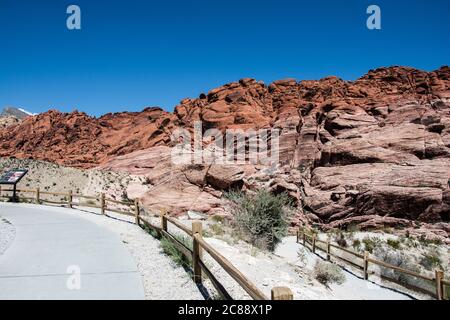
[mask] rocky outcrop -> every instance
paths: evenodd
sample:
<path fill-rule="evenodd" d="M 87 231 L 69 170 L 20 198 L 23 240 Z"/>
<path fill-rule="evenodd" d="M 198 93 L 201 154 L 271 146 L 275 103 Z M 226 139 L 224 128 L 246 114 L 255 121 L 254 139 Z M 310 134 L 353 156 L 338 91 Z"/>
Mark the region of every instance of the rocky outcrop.
<path fill-rule="evenodd" d="M 0 132 L 0 155 L 44 159 L 67 165 L 88 168 L 98 166 L 147 176 L 150 188 L 143 200 L 148 207 L 179 213 L 188 210 L 210 213 L 223 211 L 222 192 L 230 188 L 242 188 L 250 192 L 264 187 L 275 193 L 287 192 L 298 207 L 293 223 L 313 223 L 328 227 L 346 227 L 357 224 L 364 228 L 398 225 L 407 228 L 414 222 L 422 225 L 415 228 L 441 235 L 449 232 L 450 129 L 450 67 L 443 67 L 431 73 L 404 67 L 392 67 L 372 70 L 358 80 L 350 82 L 333 77 L 312 81 L 280 80 L 268 85 L 253 79 L 242 79 L 202 94 L 196 99 L 184 99 L 171 114 L 158 108 L 149 108 L 137 113 L 108 114 L 97 119 L 81 113 L 64 114 L 54 111 L 25 119 L 22 124 Z M 254 130 L 270 128 L 280 129 L 279 145 L 280 159 L 278 166 L 251 164 L 236 166 L 221 166 L 213 161 L 195 165 L 174 165 L 171 161 L 172 133 L 178 128 L 185 128 L 191 131 L 196 121 L 202 121 L 204 131 L 214 128 L 223 131 L 229 129 Z"/>
<path fill-rule="evenodd" d="M 81 112 L 64 113 L 54 110 L 32 117 L 26 117 L 20 125 L 0 132 L 0 156 L 6 157 L 11 156 L 49 161 L 68 166 L 84 168 L 92 168 L 112 158 L 139 150 L 170 143 L 170 130 L 174 125 L 172 121 L 173 116 L 159 108 L 148 108 L 138 113 L 127 112 L 105 115 L 99 118 L 93 118 Z"/>
<path fill-rule="evenodd" d="M 0 129 L 3 129 L 14 125 L 19 123 L 20 121 L 19 119 L 13 116 L 0 116 Z"/>

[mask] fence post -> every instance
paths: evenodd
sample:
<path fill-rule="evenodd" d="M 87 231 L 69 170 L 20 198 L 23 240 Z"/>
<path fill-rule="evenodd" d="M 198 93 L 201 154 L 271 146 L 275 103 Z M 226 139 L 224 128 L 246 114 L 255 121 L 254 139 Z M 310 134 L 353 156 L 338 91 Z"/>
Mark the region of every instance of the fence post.
<path fill-rule="evenodd" d="M 328 238 L 326 245 L 327 261 L 330 261 L 331 260 L 331 256 L 330 251 L 331 253 L 331 246 L 330 241 Z"/>
<path fill-rule="evenodd" d="M 0 184 L 0 199 L 2 195 L 2 189 Z"/>
<path fill-rule="evenodd" d="M 293 300 L 293 294 L 290 288 L 284 287 L 273 287 L 271 291 L 271 300 Z"/>
<path fill-rule="evenodd" d="M 440 270 L 435 270 L 436 291 L 437 300 L 443 300 L 444 296 L 443 294 L 444 290 L 442 281 L 444 276 L 444 272 Z"/>
<path fill-rule="evenodd" d="M 140 223 L 140 211 L 138 198 L 137 200 L 136 198 L 134 202 L 135 206 L 135 221 L 136 225 L 139 225 Z"/>
<path fill-rule="evenodd" d="M 303 230 L 302 236 L 303 234 L 303 246 L 306 246 L 306 234 Z"/>
<path fill-rule="evenodd" d="M 163 213 L 162 211 L 160 216 L 161 218 L 161 226 L 162 230 L 163 230 L 167 232 L 167 221 L 165 215 L 164 211 Z"/>
<path fill-rule="evenodd" d="M 369 274 L 368 276 L 369 262 L 369 253 L 370 252 L 366 251 L 364 253 L 364 265 L 363 269 L 364 273 L 364 280 L 368 280 Z"/>
<path fill-rule="evenodd" d="M 40 189 L 38 186 L 36 189 L 36 198 L 35 200 L 36 204 L 40 204 Z"/>
<path fill-rule="evenodd" d="M 316 234 L 313 234 L 312 239 L 312 252 L 315 253 L 316 247 Z"/>
<path fill-rule="evenodd" d="M 73 194 L 72 190 L 69 190 L 69 195 L 68 193 L 69 197 L 68 202 L 69 208 L 73 208 L 72 204 L 73 200 Z"/>
<path fill-rule="evenodd" d="M 296 243 L 299 243 L 299 233 L 300 233 L 299 229 L 297 229 L 296 236 Z"/>
<path fill-rule="evenodd" d="M 194 221 L 192 224 L 192 231 L 194 236 L 193 239 L 193 266 L 194 282 L 198 284 L 202 283 L 202 279 L 200 263 L 201 257 L 201 248 L 198 242 L 195 237 L 196 236 L 202 236 L 202 223 L 199 221 Z"/>
<path fill-rule="evenodd" d="M 101 207 L 101 214 L 104 215 L 105 213 L 106 206 L 105 195 L 104 193 L 101 193 L 101 197 L 100 199 L 101 205 L 100 203 Z"/>

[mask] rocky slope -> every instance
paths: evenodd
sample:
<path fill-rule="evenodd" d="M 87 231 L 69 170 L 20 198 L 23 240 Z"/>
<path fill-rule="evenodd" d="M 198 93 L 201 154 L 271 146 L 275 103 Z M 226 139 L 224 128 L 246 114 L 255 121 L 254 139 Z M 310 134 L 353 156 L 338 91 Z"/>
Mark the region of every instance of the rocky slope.
<path fill-rule="evenodd" d="M 0 131 L 0 156 L 41 159 L 82 168 L 100 167 L 146 175 L 152 186 L 143 199 L 149 208 L 168 210 L 175 213 L 191 210 L 213 214 L 226 214 L 221 197 L 223 191 L 232 186 L 252 190 L 266 187 L 276 192 L 286 191 L 297 201 L 298 207 L 295 223 L 308 221 L 331 227 L 346 227 L 357 224 L 364 228 L 388 226 L 401 226 L 420 231 L 425 229 L 440 237 L 447 237 L 449 233 L 450 195 L 450 67 L 443 67 L 431 73 L 404 67 L 391 67 L 373 70 L 355 82 L 347 82 L 335 77 L 312 81 L 279 80 L 267 86 L 253 79 L 243 79 L 200 95 L 198 99 L 184 99 L 172 114 L 157 108 L 148 108 L 138 113 L 109 114 L 96 119 L 79 112 L 68 114 L 52 111 L 33 117 L 28 117 L 21 124 Z M 171 162 L 170 153 L 175 141 L 171 141 L 171 135 L 178 127 L 191 128 L 197 120 L 202 120 L 204 129 L 249 129 L 280 128 L 280 164 L 276 167 L 257 165 L 226 166 L 213 164 L 177 166 Z"/>

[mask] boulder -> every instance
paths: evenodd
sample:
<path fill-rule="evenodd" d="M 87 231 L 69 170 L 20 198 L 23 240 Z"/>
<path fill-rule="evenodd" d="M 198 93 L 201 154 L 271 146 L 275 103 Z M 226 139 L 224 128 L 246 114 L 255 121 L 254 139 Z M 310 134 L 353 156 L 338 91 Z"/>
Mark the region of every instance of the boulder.
<path fill-rule="evenodd" d="M 208 184 L 217 189 L 222 190 L 226 190 L 232 188 L 241 188 L 243 185 L 244 172 L 243 168 L 239 166 L 229 165 L 211 165 L 206 172 L 206 180 Z"/>

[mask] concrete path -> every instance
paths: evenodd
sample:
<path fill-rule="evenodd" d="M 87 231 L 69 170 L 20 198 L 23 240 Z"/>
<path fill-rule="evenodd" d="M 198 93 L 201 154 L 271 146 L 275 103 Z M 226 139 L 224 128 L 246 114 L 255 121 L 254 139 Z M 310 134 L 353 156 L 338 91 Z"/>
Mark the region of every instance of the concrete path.
<path fill-rule="evenodd" d="M 0 215 L 10 221 L 16 229 L 16 236 L 11 245 L 0 258 L 0 299 L 86 299 L 90 300 L 103 299 L 144 299 L 144 291 L 141 277 L 131 256 L 117 235 L 93 223 L 70 214 L 71 210 L 63 210 L 68 213 L 61 213 L 61 209 L 56 210 L 45 206 L 28 206 L 9 204 L 0 204 Z"/>

